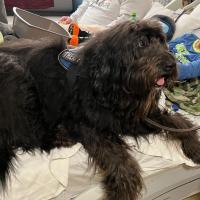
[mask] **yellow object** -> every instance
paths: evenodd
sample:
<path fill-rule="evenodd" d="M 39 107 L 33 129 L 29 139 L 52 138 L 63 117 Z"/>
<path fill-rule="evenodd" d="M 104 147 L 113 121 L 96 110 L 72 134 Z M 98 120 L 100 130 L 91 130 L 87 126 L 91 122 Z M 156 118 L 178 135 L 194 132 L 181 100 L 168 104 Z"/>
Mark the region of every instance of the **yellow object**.
<path fill-rule="evenodd" d="M 4 39 L 2 33 L 0 31 L 0 44 L 4 42 Z"/>

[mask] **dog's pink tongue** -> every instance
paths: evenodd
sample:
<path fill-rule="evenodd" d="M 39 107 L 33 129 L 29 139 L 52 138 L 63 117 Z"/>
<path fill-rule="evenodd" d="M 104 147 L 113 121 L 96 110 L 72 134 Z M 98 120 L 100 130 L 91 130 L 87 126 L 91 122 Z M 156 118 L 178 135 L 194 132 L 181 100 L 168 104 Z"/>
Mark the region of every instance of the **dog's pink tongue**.
<path fill-rule="evenodd" d="M 164 77 L 161 78 L 156 81 L 157 86 L 158 85 L 159 86 L 163 86 L 165 82 L 165 81 Z"/>

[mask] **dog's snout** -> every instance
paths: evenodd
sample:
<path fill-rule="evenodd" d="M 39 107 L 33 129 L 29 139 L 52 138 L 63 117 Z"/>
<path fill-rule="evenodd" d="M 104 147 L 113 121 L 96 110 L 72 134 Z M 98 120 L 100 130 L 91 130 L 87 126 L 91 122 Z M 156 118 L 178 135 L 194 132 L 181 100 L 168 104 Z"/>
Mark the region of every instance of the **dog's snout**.
<path fill-rule="evenodd" d="M 165 70 L 166 72 L 170 72 L 175 69 L 173 68 L 176 68 L 176 63 L 174 62 L 170 63 L 167 63 L 165 66 Z"/>
<path fill-rule="evenodd" d="M 164 67 L 164 71 L 168 73 L 172 71 L 176 68 L 176 59 L 173 54 L 168 51 L 166 51 L 165 55 L 165 59 L 162 60 L 165 61 Z"/>

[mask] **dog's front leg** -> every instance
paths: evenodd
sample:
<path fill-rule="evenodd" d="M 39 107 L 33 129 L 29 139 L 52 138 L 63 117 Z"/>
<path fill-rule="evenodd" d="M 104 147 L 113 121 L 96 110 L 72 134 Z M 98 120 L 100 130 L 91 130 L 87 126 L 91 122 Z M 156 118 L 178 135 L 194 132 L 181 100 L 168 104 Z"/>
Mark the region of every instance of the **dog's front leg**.
<path fill-rule="evenodd" d="M 183 151 L 185 155 L 189 158 L 195 163 L 200 164 L 200 144 L 199 137 L 197 131 L 192 131 L 184 132 L 178 133 L 180 132 L 174 132 L 166 131 L 167 134 L 166 134 L 168 138 L 172 140 L 179 141 L 181 145 Z M 161 116 L 159 120 L 161 122 L 158 122 L 168 127 L 179 129 L 187 129 L 195 126 L 192 124 L 189 120 L 185 118 L 180 114 L 177 113 L 173 115 L 166 113 Z"/>
<path fill-rule="evenodd" d="M 109 200 L 134 200 L 138 199 L 138 195 L 139 195 L 142 188 L 142 179 L 140 173 L 140 169 L 137 162 L 134 158 L 129 155 L 127 146 L 120 138 L 116 138 L 112 140 L 105 137 L 97 133 L 93 130 L 89 128 L 81 127 L 81 133 L 83 137 L 81 142 L 88 153 L 90 158 L 91 158 L 92 162 L 98 170 L 102 173 L 103 177 L 103 181 L 105 192 L 104 199 Z"/>

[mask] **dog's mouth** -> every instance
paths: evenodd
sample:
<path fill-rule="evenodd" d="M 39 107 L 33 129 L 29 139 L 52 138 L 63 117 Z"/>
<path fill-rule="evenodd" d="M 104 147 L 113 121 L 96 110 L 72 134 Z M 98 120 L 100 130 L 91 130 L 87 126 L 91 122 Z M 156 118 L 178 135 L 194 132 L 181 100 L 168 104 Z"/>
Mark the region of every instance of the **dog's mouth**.
<path fill-rule="evenodd" d="M 156 86 L 161 87 L 163 87 L 164 86 L 166 82 L 165 77 L 162 77 L 158 78 L 155 82 Z"/>
<path fill-rule="evenodd" d="M 161 88 L 169 86 L 168 85 L 174 77 L 176 66 L 177 65 L 169 65 L 165 67 L 164 70 L 161 70 L 155 80 L 154 83 L 157 88 Z"/>
<path fill-rule="evenodd" d="M 158 88 L 167 87 L 170 77 L 169 75 L 163 75 L 161 76 L 155 80 L 155 86 Z"/>
<path fill-rule="evenodd" d="M 168 61 L 165 61 L 167 59 L 164 59 L 164 64 L 163 62 L 161 62 L 159 68 L 157 69 L 159 69 L 156 77 L 155 78 L 154 83 L 156 87 L 160 88 L 164 87 L 168 87 L 168 86 L 174 78 L 176 78 L 177 71 L 177 67 L 176 62 L 174 59 L 174 57 L 170 57 L 169 56 Z"/>

